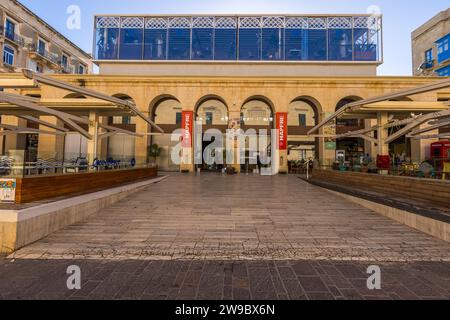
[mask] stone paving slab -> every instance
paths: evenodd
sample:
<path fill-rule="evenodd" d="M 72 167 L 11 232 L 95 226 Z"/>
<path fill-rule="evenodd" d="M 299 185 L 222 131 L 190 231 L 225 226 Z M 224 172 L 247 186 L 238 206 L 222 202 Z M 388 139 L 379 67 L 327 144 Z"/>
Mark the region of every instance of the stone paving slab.
<path fill-rule="evenodd" d="M 88 300 L 97 299 L 192 300 L 196 299 L 209 300 L 246 300 L 250 299 L 273 300 L 331 300 L 376 299 L 393 300 L 450 299 L 450 262 L 438 262 L 378 263 L 381 268 L 381 290 L 367 290 L 367 269 L 370 262 L 294 261 L 165 261 L 126 260 L 122 261 L 100 260 L 11 260 L 1 259 L 0 264 L 0 299 L 16 300 L 29 299 L 41 299 L 45 300 L 62 299 Z M 69 291 L 66 285 L 67 277 L 66 270 L 69 265 L 78 265 L 81 270 L 81 290 Z"/>
<path fill-rule="evenodd" d="M 95 259 L 135 260 L 296 260 L 401 262 L 418 261 L 450 261 L 450 244 L 414 230 L 301 180 L 294 176 L 282 175 L 270 177 L 250 176 L 225 176 L 213 174 L 199 175 L 174 175 L 160 183 L 152 185 L 91 217 L 87 221 L 73 225 L 16 252 L 9 258 L 24 259 Z"/>

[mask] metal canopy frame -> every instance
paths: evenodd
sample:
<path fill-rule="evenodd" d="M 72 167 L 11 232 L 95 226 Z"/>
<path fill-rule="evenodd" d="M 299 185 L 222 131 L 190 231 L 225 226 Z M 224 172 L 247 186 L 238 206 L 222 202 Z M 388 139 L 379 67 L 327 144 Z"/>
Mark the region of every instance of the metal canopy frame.
<path fill-rule="evenodd" d="M 446 88 L 450 86 L 450 79 L 446 79 L 433 83 L 410 89 L 403 90 L 393 93 L 372 98 L 362 100 L 350 103 L 346 105 L 328 117 L 320 123 L 312 128 L 308 133 L 309 136 L 331 121 L 337 118 L 341 115 L 349 111 L 355 111 L 359 107 L 379 102 L 404 98 L 409 96 L 428 92 Z"/>
<path fill-rule="evenodd" d="M 10 135 L 17 134 L 35 134 L 35 133 L 39 134 L 60 135 L 64 135 L 66 134 L 61 132 L 55 131 L 47 131 L 43 130 L 24 127 L 11 125 L 4 124 L 0 124 L 0 128 L 4 130 L 0 131 L 0 136 Z"/>
<path fill-rule="evenodd" d="M 88 89 L 72 85 L 65 82 L 41 75 L 31 71 L 32 70 L 23 69 L 23 73 L 25 77 L 29 79 L 34 80 L 39 83 L 51 86 L 70 91 L 74 93 L 78 93 L 87 96 L 105 101 L 111 102 L 122 108 L 128 110 L 135 115 L 139 117 L 155 128 L 162 133 L 165 131 L 155 123 L 137 108 L 135 104 L 130 101 L 125 100 L 121 99 L 97 92 L 93 90 Z"/>
<path fill-rule="evenodd" d="M 88 139 L 92 140 L 93 138 L 91 134 L 81 127 L 78 123 L 86 125 L 89 125 L 89 120 L 85 118 L 76 116 L 71 114 L 55 110 L 48 107 L 36 104 L 39 100 L 39 99 L 8 93 L 0 92 L 0 101 L 8 103 L 45 114 L 52 115 L 56 117 L 73 128 Z M 67 129 L 28 115 L 17 115 L 17 117 L 30 121 L 38 123 L 61 132 L 67 133 L 69 130 Z M 111 136 L 115 134 L 124 134 L 141 137 L 144 135 L 127 130 L 105 125 L 99 123 L 98 126 L 109 131 L 107 136 Z M 37 129 L 33 129 L 33 133 L 38 133 L 47 134 L 51 131 L 45 131 Z"/>
<path fill-rule="evenodd" d="M 59 111 L 43 106 L 41 106 L 30 100 L 29 97 L 24 98 L 23 96 L 9 93 L 0 92 L 0 101 L 16 105 L 21 107 L 39 112 L 45 114 L 53 115 L 67 124 L 73 128 L 88 139 L 91 140 L 92 136 L 77 123 L 88 124 L 88 120 L 77 116 Z"/>

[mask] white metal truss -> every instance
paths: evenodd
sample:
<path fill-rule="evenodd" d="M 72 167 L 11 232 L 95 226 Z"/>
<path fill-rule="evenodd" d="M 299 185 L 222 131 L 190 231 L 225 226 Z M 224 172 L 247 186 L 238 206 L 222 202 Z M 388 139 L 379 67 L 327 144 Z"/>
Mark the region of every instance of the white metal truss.
<path fill-rule="evenodd" d="M 64 132 L 68 132 L 69 130 L 69 129 L 62 127 L 53 124 L 35 117 L 26 115 L 17 115 L 17 117 L 28 121 L 37 123 L 53 129 Z"/>
<path fill-rule="evenodd" d="M 106 125 L 99 123 L 99 127 L 105 129 L 109 131 L 98 135 L 99 140 L 100 139 L 103 139 L 118 134 L 124 134 L 137 137 L 142 137 L 145 135 L 143 134 L 137 133 L 127 130 L 119 128 L 112 126 Z"/>
<path fill-rule="evenodd" d="M 261 28 L 261 18 L 259 17 L 240 17 L 239 20 L 239 28 L 244 29 L 256 29 Z"/>
<path fill-rule="evenodd" d="M 121 20 L 121 28 L 134 29 L 143 29 L 144 27 L 144 18 L 134 17 L 122 17 Z"/>
<path fill-rule="evenodd" d="M 200 17 L 193 17 L 192 20 L 192 28 L 196 28 L 211 29 L 215 27 L 214 18 L 215 17 L 207 17 L 204 16 Z"/>
<path fill-rule="evenodd" d="M 412 138 L 414 140 L 431 139 L 441 139 L 450 138 L 450 133 L 441 133 L 443 134 L 425 135 L 420 135 L 409 137 Z"/>
<path fill-rule="evenodd" d="M 352 29 L 352 22 L 351 18 L 347 17 L 332 17 L 328 18 L 328 28 L 331 29 Z"/>
<path fill-rule="evenodd" d="M 137 108 L 133 102 L 121 99 L 88 89 L 72 85 L 63 81 L 58 80 L 39 74 L 35 73 L 30 70 L 25 70 L 24 68 L 23 73 L 27 78 L 36 80 L 39 83 L 41 83 L 61 89 L 67 90 L 74 93 L 78 93 L 82 95 L 87 96 L 116 104 L 120 108 L 122 108 L 128 111 L 133 115 L 137 116 L 155 128 L 160 132 L 164 133 L 164 130 L 153 122 L 153 121 Z"/>
<path fill-rule="evenodd" d="M 407 89 L 384 95 L 375 97 L 373 98 L 365 99 L 350 103 L 346 105 L 331 115 L 307 132 L 309 136 L 325 125 L 338 117 L 348 111 L 350 111 L 362 106 L 384 101 L 387 101 L 396 99 L 403 98 L 413 95 L 429 92 L 450 87 L 450 79 L 446 79 L 439 81 L 428 84 L 410 89 Z"/>
<path fill-rule="evenodd" d="M 38 134 L 57 135 L 65 135 L 65 133 L 57 131 L 49 131 L 37 129 L 18 126 L 4 124 L 0 124 L 0 128 L 4 130 L 0 131 L 0 136 L 10 135 L 21 134 Z"/>
<path fill-rule="evenodd" d="M 353 17 L 353 27 L 356 28 L 364 29 L 379 30 L 381 29 L 381 20 L 379 16 L 370 16 L 368 17 Z"/>
<path fill-rule="evenodd" d="M 275 28 L 298 29 L 342 29 L 361 28 L 376 31 L 381 30 L 381 16 L 376 15 L 370 16 L 329 17 L 316 17 L 300 16 L 296 17 L 288 16 L 278 16 L 226 17 L 204 16 L 182 17 L 163 17 L 153 16 L 131 17 L 101 16 L 96 18 L 96 28 L 137 28 L 156 29 L 179 28 L 208 28 L 227 29 L 246 28 Z"/>
<path fill-rule="evenodd" d="M 308 19 L 304 17 L 291 17 L 286 19 L 285 26 L 286 29 L 308 29 Z"/>
<path fill-rule="evenodd" d="M 96 22 L 96 26 L 98 29 L 101 28 L 119 28 L 120 26 L 120 18 L 118 17 L 97 17 Z"/>
<path fill-rule="evenodd" d="M 285 26 L 285 18 L 280 16 L 269 16 L 267 17 L 262 17 L 262 28 L 272 28 L 270 29 L 284 28 Z"/>
<path fill-rule="evenodd" d="M 407 135 L 407 137 L 413 137 L 419 134 L 427 132 L 441 128 L 450 125 L 450 120 L 447 120 L 447 121 L 434 124 L 427 127 L 413 130 L 410 134 Z"/>
<path fill-rule="evenodd" d="M 145 22 L 145 28 L 148 29 L 167 29 L 168 27 L 168 20 L 165 18 L 147 18 Z"/>
<path fill-rule="evenodd" d="M 220 18 L 216 18 L 215 28 L 218 29 L 236 29 L 237 27 L 237 22 L 236 18 L 230 17 L 222 17 Z"/>
<path fill-rule="evenodd" d="M 88 120 L 74 115 L 59 111 L 43 106 L 37 104 L 26 99 L 24 99 L 19 95 L 0 92 L 0 102 L 8 103 L 14 105 L 15 105 L 38 112 L 45 114 L 51 115 L 56 117 L 70 126 L 88 139 L 92 139 L 92 136 L 77 123 L 88 124 Z"/>
<path fill-rule="evenodd" d="M 327 29 L 327 23 L 326 18 L 308 18 L 308 29 Z"/>
<path fill-rule="evenodd" d="M 191 21 L 189 18 L 181 17 L 174 17 L 169 19 L 169 28 L 174 29 L 190 29 L 192 26 Z"/>
<path fill-rule="evenodd" d="M 386 143 L 389 143 L 409 133 L 419 126 L 431 120 L 442 118 L 450 116 L 450 109 L 448 110 L 443 111 L 427 114 L 422 116 L 417 118 L 417 119 L 402 129 L 391 135 L 386 139 Z"/>

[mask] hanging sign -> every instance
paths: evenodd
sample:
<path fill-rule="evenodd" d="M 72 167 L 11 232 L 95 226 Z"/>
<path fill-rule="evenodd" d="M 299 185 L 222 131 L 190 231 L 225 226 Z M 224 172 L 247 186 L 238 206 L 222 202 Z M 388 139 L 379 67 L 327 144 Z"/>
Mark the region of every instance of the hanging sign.
<path fill-rule="evenodd" d="M 276 116 L 277 127 L 278 137 L 279 150 L 287 150 L 287 113 L 277 113 Z"/>
<path fill-rule="evenodd" d="M 183 111 L 182 114 L 182 127 L 183 131 L 182 142 L 182 146 L 186 148 L 190 148 L 192 147 L 193 135 L 193 121 L 194 115 L 193 111 Z"/>

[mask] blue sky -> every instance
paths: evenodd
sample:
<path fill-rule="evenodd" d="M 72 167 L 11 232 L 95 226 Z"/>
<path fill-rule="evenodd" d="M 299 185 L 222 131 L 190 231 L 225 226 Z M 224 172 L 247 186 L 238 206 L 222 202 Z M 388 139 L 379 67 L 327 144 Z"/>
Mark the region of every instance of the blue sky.
<path fill-rule="evenodd" d="M 411 58 L 411 31 L 439 12 L 448 8 L 448 2 L 444 0 L 306 0 L 216 0 L 212 1 L 200 0 L 128 0 L 124 1 L 98 0 L 19 0 L 25 5 L 63 34 L 89 53 L 92 52 L 93 14 L 117 13 L 122 14 L 177 14 L 206 13 L 223 14 L 260 13 L 275 14 L 279 13 L 300 14 L 316 13 L 320 14 L 339 13 L 366 13 L 369 7 L 377 6 L 383 15 L 384 29 L 384 63 L 377 72 L 381 75 L 412 75 Z M 70 30 L 66 27 L 67 9 L 71 5 L 78 5 L 81 10 L 81 17 L 82 21 L 80 30 Z"/>

